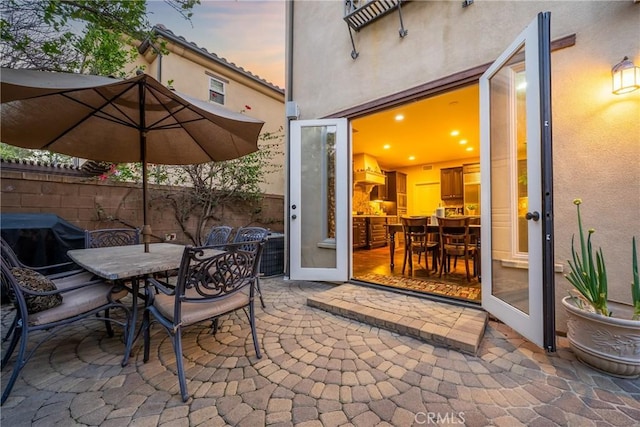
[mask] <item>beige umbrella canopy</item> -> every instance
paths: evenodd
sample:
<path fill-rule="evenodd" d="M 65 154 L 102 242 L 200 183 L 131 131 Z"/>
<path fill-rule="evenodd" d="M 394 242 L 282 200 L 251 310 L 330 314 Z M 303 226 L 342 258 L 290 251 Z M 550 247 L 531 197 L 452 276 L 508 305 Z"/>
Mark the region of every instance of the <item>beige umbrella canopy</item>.
<path fill-rule="evenodd" d="M 124 80 L 88 75 L 2 68 L 0 72 L 0 118 L 1 142 L 25 148 L 46 150 L 82 158 L 120 163 L 143 162 L 143 206 L 145 251 L 148 251 L 149 238 L 151 233 L 147 218 L 147 163 L 181 165 L 234 159 L 258 150 L 257 141 L 263 122 L 214 104 L 194 99 L 169 89 L 153 78 L 144 74 Z"/>

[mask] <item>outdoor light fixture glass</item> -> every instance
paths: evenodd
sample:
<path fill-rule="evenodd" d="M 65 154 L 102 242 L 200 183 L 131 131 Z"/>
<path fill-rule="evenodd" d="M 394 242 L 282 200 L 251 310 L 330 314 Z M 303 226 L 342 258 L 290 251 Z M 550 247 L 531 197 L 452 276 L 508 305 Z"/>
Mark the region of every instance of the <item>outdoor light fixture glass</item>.
<path fill-rule="evenodd" d="M 622 94 L 630 92 L 640 88 L 640 67 L 634 65 L 626 55 L 622 61 L 615 65 L 612 69 L 612 90 L 613 94 Z"/>

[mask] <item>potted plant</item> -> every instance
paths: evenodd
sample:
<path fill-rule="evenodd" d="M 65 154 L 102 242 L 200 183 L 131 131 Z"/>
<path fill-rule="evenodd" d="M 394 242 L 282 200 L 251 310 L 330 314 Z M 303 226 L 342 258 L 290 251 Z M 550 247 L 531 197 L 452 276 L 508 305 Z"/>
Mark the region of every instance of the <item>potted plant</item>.
<path fill-rule="evenodd" d="M 631 286 L 632 306 L 608 300 L 608 288 L 606 264 L 601 247 L 594 252 L 592 241 L 593 229 L 589 229 L 586 239 L 580 212 L 581 199 L 576 199 L 580 244 L 579 251 L 575 249 L 572 237 L 572 259 L 568 261 L 570 272 L 565 276 L 578 294 L 563 298 L 562 303 L 568 314 L 567 335 L 570 346 L 579 360 L 595 368 L 616 376 L 634 378 L 640 376 L 640 282 L 638 272 L 638 260 L 635 236 L 632 240 L 632 268 L 633 280 Z"/>

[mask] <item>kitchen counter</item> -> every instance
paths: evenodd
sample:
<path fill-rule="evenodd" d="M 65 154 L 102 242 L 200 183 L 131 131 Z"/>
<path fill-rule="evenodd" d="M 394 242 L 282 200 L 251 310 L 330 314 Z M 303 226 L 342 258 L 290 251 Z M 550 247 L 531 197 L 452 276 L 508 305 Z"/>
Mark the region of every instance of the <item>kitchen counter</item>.
<path fill-rule="evenodd" d="M 354 249 L 361 248 L 370 249 L 372 248 L 386 246 L 387 242 L 387 233 L 386 226 L 388 222 L 396 222 L 396 216 L 378 215 L 353 215 L 353 245 Z"/>

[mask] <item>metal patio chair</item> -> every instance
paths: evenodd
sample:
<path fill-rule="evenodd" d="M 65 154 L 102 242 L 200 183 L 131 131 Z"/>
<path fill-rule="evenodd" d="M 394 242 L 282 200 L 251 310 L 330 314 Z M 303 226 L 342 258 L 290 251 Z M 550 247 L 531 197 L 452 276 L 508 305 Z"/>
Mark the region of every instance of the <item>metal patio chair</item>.
<path fill-rule="evenodd" d="M 149 361 L 151 315 L 164 328 L 171 338 L 176 358 L 178 379 L 183 402 L 189 398 L 183 362 L 182 335 L 183 328 L 205 321 L 213 320 L 215 334 L 220 316 L 242 309 L 249 319 L 256 356 L 261 358 L 255 325 L 255 313 L 254 302 L 257 286 L 259 262 L 264 245 L 264 241 L 247 241 L 240 243 L 228 243 L 222 246 L 186 247 L 184 251 L 176 285 L 172 288 L 154 278 L 148 278 L 145 289 L 147 301 L 143 319 L 144 353 L 144 362 Z"/>
<path fill-rule="evenodd" d="M 107 247 L 120 246 L 135 245 L 140 243 L 140 230 L 136 228 L 135 229 L 125 228 L 115 228 L 111 229 L 85 230 L 85 248 L 92 248 Z"/>
<path fill-rule="evenodd" d="M 220 225 L 218 226 L 213 226 L 210 231 L 205 241 L 205 246 L 218 245 L 222 244 L 227 243 L 232 232 L 233 228 L 229 226 Z"/>
<path fill-rule="evenodd" d="M 267 229 L 260 227 L 242 227 L 237 230 L 235 235 L 233 239 L 233 242 L 257 241 L 261 241 L 266 243 L 267 236 L 269 235 L 269 231 Z M 261 304 L 262 308 L 266 308 L 263 298 L 260 285 L 260 280 L 258 275 L 257 278 L 257 289 Z M 260 264 L 259 266 L 260 260 L 258 262 L 257 271 L 259 272 Z"/>
<path fill-rule="evenodd" d="M 20 261 L 17 255 L 13 249 L 4 238 L 0 238 L 0 252 L 2 258 L 10 268 L 26 268 L 41 273 L 49 271 L 63 270 L 56 273 L 46 275 L 47 279 L 68 283 L 82 282 L 90 279 L 93 275 L 80 268 L 71 261 L 62 263 L 42 266 L 29 266 Z M 8 340 L 14 331 L 19 316 L 16 316 L 11 324 L 2 340 L 4 342 Z M 3 281 L 1 285 L 3 288 L 3 294 L 11 295 L 11 290 L 7 283 Z"/>
<path fill-rule="evenodd" d="M 63 279 L 52 281 L 32 270 L 20 267 L 11 267 L 2 257 L 1 268 L 2 281 L 10 288 L 12 302 L 16 310 L 15 329 L 11 335 L 11 339 L 1 363 L 0 369 L 4 370 L 19 343 L 18 354 L 13 365 L 13 371 L 3 391 L 0 405 L 6 401 L 21 371 L 35 352 L 44 341 L 52 336 L 57 329 L 84 319 L 94 319 L 105 321 L 108 335 L 113 336 L 111 322 L 122 325 L 126 333 L 131 321 L 129 308 L 118 301 L 129 293 L 102 280 L 74 280 L 67 281 Z M 113 308 L 122 309 L 125 314 L 125 320 L 114 320 L 108 311 Z M 34 334 L 40 341 L 27 352 L 27 345 L 32 334 L 41 330 L 44 334 Z M 76 279 L 81 275 L 76 275 Z"/>

